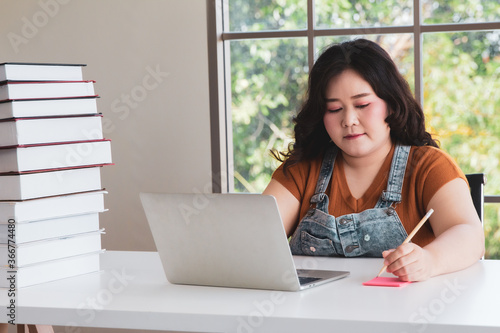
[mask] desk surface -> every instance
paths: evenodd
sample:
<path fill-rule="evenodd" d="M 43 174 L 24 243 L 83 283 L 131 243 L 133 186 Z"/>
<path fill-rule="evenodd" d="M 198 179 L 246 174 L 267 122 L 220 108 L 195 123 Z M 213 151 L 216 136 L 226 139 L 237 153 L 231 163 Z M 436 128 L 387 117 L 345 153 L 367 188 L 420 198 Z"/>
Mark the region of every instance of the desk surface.
<path fill-rule="evenodd" d="M 275 332 L 385 332 L 498 332 L 500 327 L 500 261 L 481 261 L 466 270 L 397 288 L 363 286 L 362 282 L 372 279 L 382 265 L 381 259 L 356 258 L 356 259 L 295 257 L 298 268 L 319 268 L 351 271 L 351 275 L 347 278 L 300 292 L 284 292 L 210 287 L 171 285 L 166 281 L 157 252 L 132 252 L 108 251 L 102 255 L 101 272 L 66 279 L 25 288 L 18 291 L 16 318 L 17 323 L 49 324 L 58 326 L 126 328 L 200 332 L 235 332 L 240 333 Z M 6 303 L 6 295 L 2 293 L 2 305 Z M 2 315 L 0 322 L 7 322 L 6 316 Z"/>

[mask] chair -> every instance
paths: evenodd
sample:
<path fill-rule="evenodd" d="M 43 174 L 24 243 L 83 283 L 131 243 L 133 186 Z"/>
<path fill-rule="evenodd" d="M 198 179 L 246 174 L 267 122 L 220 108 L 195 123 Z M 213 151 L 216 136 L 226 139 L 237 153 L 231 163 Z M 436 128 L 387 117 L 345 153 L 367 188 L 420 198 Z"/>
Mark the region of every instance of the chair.
<path fill-rule="evenodd" d="M 466 174 L 466 177 L 469 183 L 470 190 L 473 203 L 480 219 L 481 223 L 483 223 L 483 217 L 484 195 L 484 185 L 486 182 L 486 176 L 482 173 L 476 173 L 474 174 Z"/>

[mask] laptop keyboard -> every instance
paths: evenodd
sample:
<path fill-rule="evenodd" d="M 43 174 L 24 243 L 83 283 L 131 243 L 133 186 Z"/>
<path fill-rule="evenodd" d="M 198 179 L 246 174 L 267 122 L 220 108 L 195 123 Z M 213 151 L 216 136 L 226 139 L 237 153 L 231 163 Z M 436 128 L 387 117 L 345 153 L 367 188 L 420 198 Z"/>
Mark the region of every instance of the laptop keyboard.
<path fill-rule="evenodd" d="M 313 277 L 303 277 L 299 276 L 299 281 L 300 285 L 308 284 L 322 279 L 319 278 Z"/>

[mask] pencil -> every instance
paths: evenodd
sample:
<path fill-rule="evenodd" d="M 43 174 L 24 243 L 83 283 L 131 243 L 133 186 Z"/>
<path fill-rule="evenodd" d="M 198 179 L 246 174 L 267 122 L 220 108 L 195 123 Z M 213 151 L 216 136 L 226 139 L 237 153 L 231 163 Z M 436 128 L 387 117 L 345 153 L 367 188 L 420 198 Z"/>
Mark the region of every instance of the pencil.
<path fill-rule="evenodd" d="M 431 208 L 426 214 L 420 221 L 408 236 L 403 242 L 402 244 L 409 243 L 414 236 L 419 230 L 427 220 L 432 214 L 435 211 Z M 387 266 L 385 264 L 379 272 L 377 276 L 378 277 L 386 270 Z"/>

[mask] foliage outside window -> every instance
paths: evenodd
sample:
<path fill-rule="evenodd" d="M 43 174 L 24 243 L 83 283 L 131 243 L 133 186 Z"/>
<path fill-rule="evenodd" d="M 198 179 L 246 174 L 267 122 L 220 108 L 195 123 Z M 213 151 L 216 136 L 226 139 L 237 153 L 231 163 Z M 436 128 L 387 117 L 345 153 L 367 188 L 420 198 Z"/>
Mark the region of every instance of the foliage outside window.
<path fill-rule="evenodd" d="M 227 9 L 228 32 L 292 31 L 291 36 L 275 38 L 234 38 L 225 42 L 230 51 L 231 107 L 232 129 L 234 192 L 261 192 L 269 181 L 273 171 L 279 164 L 269 153 L 270 149 L 283 150 L 292 140 L 293 126 L 292 119 L 298 110 L 306 92 L 308 69 L 308 37 L 300 32 L 308 27 L 307 0 L 227 0 L 222 3 Z M 465 173 L 485 172 L 488 180 L 485 190 L 488 195 L 500 195 L 500 89 L 500 2 L 488 0 L 425 0 L 419 5 L 422 25 L 496 22 L 493 28 L 423 33 L 422 59 L 423 105 L 429 131 L 439 140 L 441 147 L 455 159 Z M 411 87 L 415 87 L 414 60 L 420 54 L 414 54 L 414 34 L 404 26 L 413 26 L 414 16 L 413 0 L 315 0 L 314 4 L 316 29 L 350 29 L 346 35 L 324 33 L 314 39 L 316 56 L 325 47 L 334 42 L 360 37 L 371 39 L 382 45 L 392 56 Z M 500 204 L 486 204 L 485 209 L 485 232 L 487 244 L 487 258 L 500 258 Z M 376 27 L 402 27 L 401 32 L 379 33 Z M 370 35 L 365 33 L 366 26 L 372 28 Z"/>

